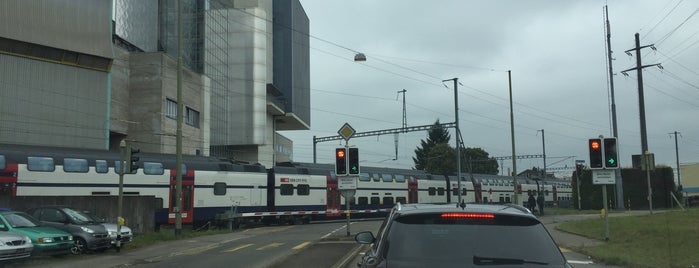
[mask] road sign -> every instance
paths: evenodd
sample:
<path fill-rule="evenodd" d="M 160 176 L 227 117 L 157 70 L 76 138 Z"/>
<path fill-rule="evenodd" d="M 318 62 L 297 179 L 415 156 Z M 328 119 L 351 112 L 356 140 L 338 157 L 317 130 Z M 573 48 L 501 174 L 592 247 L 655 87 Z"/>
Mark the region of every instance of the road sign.
<path fill-rule="evenodd" d="M 347 123 L 345 123 L 338 131 L 337 133 L 347 141 L 357 132 Z"/>
<path fill-rule="evenodd" d="M 592 170 L 593 184 L 597 185 L 600 184 L 615 184 L 616 178 L 616 174 L 614 170 L 612 169 L 602 169 L 598 170 Z"/>
<path fill-rule="evenodd" d="M 357 188 L 357 177 L 355 176 L 338 176 L 338 190 L 356 190 Z"/>

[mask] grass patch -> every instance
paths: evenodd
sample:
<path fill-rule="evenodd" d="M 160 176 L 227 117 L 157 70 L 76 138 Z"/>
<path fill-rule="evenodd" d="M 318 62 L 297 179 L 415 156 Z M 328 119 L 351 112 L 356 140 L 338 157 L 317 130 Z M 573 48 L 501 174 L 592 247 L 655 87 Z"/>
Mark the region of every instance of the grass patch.
<path fill-rule="evenodd" d="M 576 248 L 575 250 L 589 255 L 608 264 L 636 267 L 692 267 L 699 266 L 699 209 L 696 208 L 684 211 L 672 211 L 639 216 L 617 217 L 609 217 L 609 241 L 599 246 L 592 247 Z M 602 218 L 561 223 L 558 227 L 561 230 L 604 241 L 604 222 Z"/>
<path fill-rule="evenodd" d="M 601 211 L 595 210 L 579 210 L 571 208 L 562 208 L 546 207 L 544 210 L 545 215 L 562 215 L 583 214 L 599 214 L 600 212 Z"/>

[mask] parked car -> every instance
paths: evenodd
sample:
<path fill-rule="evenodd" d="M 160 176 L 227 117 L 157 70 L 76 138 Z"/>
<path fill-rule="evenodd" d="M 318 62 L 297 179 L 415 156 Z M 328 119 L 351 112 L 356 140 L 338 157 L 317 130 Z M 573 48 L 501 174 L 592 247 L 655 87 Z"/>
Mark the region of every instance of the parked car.
<path fill-rule="evenodd" d="M 105 218 L 98 217 L 88 211 L 84 212 L 94 220 L 92 221 L 98 222 L 106 228 L 108 232 L 109 236 L 111 240 L 111 245 L 115 247 L 117 238 L 117 227 L 118 227 L 116 223 L 112 223 L 106 222 Z M 132 241 L 133 237 L 132 230 L 128 227 L 122 224 L 121 229 L 121 246 L 127 243 Z"/>
<path fill-rule="evenodd" d="M 542 223 L 528 211 L 519 206 L 472 204 L 457 206 L 453 204 L 441 205 L 399 204 L 389 213 L 376 236 L 369 232 L 360 232 L 354 237 L 357 242 L 363 244 L 373 244 L 359 263 L 359 267 L 474 267 L 488 265 L 527 267 L 531 266 L 542 267 L 569 267 L 562 253 Z"/>
<path fill-rule="evenodd" d="M 92 218 L 81 211 L 69 207 L 61 206 L 49 206 L 30 209 L 29 214 L 40 221 L 44 224 L 67 232 L 73 235 L 74 244 L 70 251 L 74 254 L 79 254 L 91 251 L 103 251 L 111 246 L 109 236 L 106 228 L 99 223 L 95 222 Z"/>
<path fill-rule="evenodd" d="M 3 266 L 4 263 L 21 260 L 25 259 L 30 257 L 33 249 L 33 245 L 29 237 L 15 233 L 6 231 L 0 231 L 0 266 Z"/>
<path fill-rule="evenodd" d="M 32 253 L 33 256 L 46 255 L 52 255 L 69 254 L 73 244 L 73 238 L 71 234 L 49 226 L 41 226 L 41 223 L 28 214 L 23 212 L 15 211 L 0 211 L 0 230 L 12 232 L 28 236 L 31 240 L 34 246 Z"/>

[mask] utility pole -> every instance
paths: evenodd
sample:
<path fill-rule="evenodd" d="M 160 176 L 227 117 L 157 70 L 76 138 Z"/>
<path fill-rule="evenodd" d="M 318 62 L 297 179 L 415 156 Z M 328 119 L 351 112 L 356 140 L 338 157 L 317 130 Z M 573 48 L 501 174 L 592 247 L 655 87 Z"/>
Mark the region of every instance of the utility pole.
<path fill-rule="evenodd" d="M 511 74 L 511 70 L 508 70 L 509 95 L 510 101 L 510 108 L 511 130 L 512 156 L 512 169 L 513 169 L 512 173 L 514 185 L 514 190 L 513 199 L 514 203 L 520 205 L 517 191 L 518 189 L 518 185 L 516 169 L 516 160 L 515 145 L 514 122 L 513 108 L 512 89 Z"/>
<path fill-rule="evenodd" d="M 609 80 L 611 103 L 612 124 L 613 128 L 613 137 L 617 138 L 617 142 L 619 139 L 618 135 L 617 120 L 615 98 L 614 85 L 613 78 L 613 67 L 612 62 L 613 60 L 611 46 L 611 38 L 610 25 L 608 13 L 608 8 L 609 7 L 605 6 L 605 13 L 606 35 L 607 50 L 609 73 Z M 616 182 L 615 180 L 616 192 L 616 206 L 617 210 L 624 210 L 623 186 L 622 184 L 621 169 L 615 169 L 615 173 Z"/>
<path fill-rule="evenodd" d="M 457 181 L 458 193 L 458 204 L 460 204 L 462 200 L 461 185 L 461 167 L 460 144 L 460 134 L 458 114 L 458 78 L 453 78 L 451 79 L 444 80 L 441 82 L 453 81 L 454 85 L 455 114 L 455 134 L 456 146 L 455 144 L 456 154 Z"/>
<path fill-rule="evenodd" d="M 543 170 L 543 174 L 542 181 L 546 179 L 547 176 L 546 171 L 547 166 L 546 163 L 545 145 L 545 136 L 544 129 L 541 129 L 542 137 L 543 155 L 543 166 L 544 164 Z"/>
<path fill-rule="evenodd" d="M 641 60 L 641 55 L 640 50 L 649 47 L 655 51 L 654 45 L 640 46 L 640 42 L 639 33 L 635 33 L 635 48 L 625 51 L 626 54 L 631 55 L 630 51 L 635 51 L 636 56 L 637 66 L 623 71 L 621 74 L 628 75 L 626 72 L 633 70 L 637 70 L 637 75 L 639 99 L 639 105 L 640 123 L 642 154 L 644 157 L 644 162 L 650 153 L 648 150 L 646 126 L 644 97 L 643 90 L 642 69 L 653 66 L 663 67 L 660 64 L 642 65 Z M 648 195 L 649 209 L 651 214 L 653 213 L 652 204 L 652 189 L 650 181 L 650 172 L 651 168 L 647 168 L 646 173 L 648 188 Z"/>
<path fill-rule="evenodd" d="M 682 187 L 681 181 L 680 164 L 679 159 L 678 144 L 677 135 L 680 134 L 680 135 L 682 134 L 674 130 L 674 133 L 670 133 L 670 134 L 674 134 L 675 138 L 676 156 L 676 166 L 677 170 L 678 186 Z"/>
<path fill-rule="evenodd" d="M 172 204 L 175 214 L 175 228 L 174 233 L 177 238 L 181 237 L 182 227 L 182 215 L 181 211 L 182 207 L 182 161 L 182 132 L 183 110 L 182 83 L 182 64 L 183 60 L 182 53 L 182 0 L 177 0 L 177 48 L 178 52 L 177 67 L 177 122 L 176 145 L 176 173 L 175 204 Z"/>
<path fill-rule="evenodd" d="M 400 132 L 406 133 L 407 131 L 407 119 L 406 110 L 405 93 L 408 91 L 404 89 L 396 92 L 399 94 L 403 94 L 402 119 L 402 131 Z M 395 151 L 395 158 L 392 160 L 397 160 L 398 158 L 398 147 L 399 133 L 395 131 L 394 135 Z"/>

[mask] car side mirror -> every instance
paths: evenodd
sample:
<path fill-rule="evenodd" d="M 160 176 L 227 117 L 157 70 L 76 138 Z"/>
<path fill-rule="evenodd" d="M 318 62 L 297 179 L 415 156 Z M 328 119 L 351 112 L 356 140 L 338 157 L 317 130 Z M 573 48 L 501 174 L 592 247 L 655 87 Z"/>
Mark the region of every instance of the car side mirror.
<path fill-rule="evenodd" d="M 355 241 L 361 244 L 370 244 L 374 242 L 375 240 L 375 238 L 371 231 L 365 231 L 363 232 L 357 233 L 355 236 Z"/>

